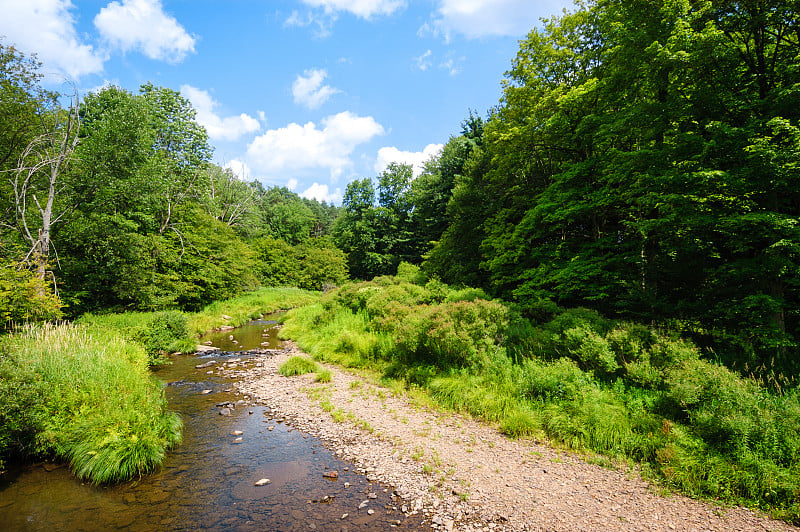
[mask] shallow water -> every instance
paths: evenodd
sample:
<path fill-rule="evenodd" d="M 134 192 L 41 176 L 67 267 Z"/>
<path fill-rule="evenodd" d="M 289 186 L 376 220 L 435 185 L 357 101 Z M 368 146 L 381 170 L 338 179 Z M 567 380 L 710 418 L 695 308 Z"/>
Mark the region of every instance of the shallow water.
<path fill-rule="evenodd" d="M 180 413 L 184 423 L 184 443 L 169 453 L 159 472 L 115 486 L 96 487 L 79 482 L 64 466 L 54 468 L 53 464 L 36 464 L 17 467 L 0 480 L 0 530 L 66 530 L 70 531 L 133 530 L 382 530 L 399 525 L 403 529 L 417 529 L 421 523 L 415 518 L 405 518 L 391 497 L 391 487 L 368 482 L 364 476 L 345 470 L 353 466 L 337 459 L 317 440 L 282 423 L 267 408 L 239 405 L 230 416 L 221 416 L 219 404 L 240 400 L 230 392 L 231 381 L 213 374 L 213 367 L 196 370 L 195 366 L 211 360 L 222 362 L 234 358 L 248 358 L 248 354 L 224 352 L 202 357 L 187 355 L 174 356 L 172 365 L 159 369 L 155 375 L 165 382 L 170 408 Z M 234 331 L 213 334 L 209 339 L 223 349 L 251 349 L 266 341 L 272 349 L 279 346 L 272 329 L 268 339 L 261 336 L 275 321 L 257 321 Z M 323 472 L 336 469 L 340 475 L 335 481 L 323 477 Z M 261 478 L 271 479 L 266 486 L 253 485 Z M 242 431 L 240 443 L 231 432 Z M 239 344 L 227 343 L 232 333 Z"/>

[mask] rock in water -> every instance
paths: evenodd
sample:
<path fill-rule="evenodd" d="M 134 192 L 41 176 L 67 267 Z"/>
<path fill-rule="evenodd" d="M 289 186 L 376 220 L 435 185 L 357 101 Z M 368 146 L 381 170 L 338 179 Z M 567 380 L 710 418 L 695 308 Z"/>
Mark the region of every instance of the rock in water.
<path fill-rule="evenodd" d="M 323 477 L 333 479 L 337 479 L 338 477 L 338 471 L 327 471 L 323 473 Z"/>
<path fill-rule="evenodd" d="M 265 478 L 263 478 L 255 482 L 254 486 L 262 486 L 270 483 L 271 481 L 272 480 Z"/>

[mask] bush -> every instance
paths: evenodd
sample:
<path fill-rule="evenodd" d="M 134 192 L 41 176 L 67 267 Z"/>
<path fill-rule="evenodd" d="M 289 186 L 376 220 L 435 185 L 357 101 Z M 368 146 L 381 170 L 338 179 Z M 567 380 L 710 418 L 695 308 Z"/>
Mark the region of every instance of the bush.
<path fill-rule="evenodd" d="M 397 354 L 401 362 L 408 365 L 431 364 L 443 369 L 470 367 L 477 373 L 491 366 L 493 359 L 497 356 L 502 336 L 508 323 L 508 313 L 506 307 L 498 303 L 478 300 L 473 302 L 446 303 L 439 305 L 419 308 L 398 326 L 396 342 Z"/>
<path fill-rule="evenodd" d="M 189 337 L 188 318 L 180 311 L 166 311 L 154 314 L 142 332 L 141 340 L 149 357 L 150 364 L 155 365 L 163 363 L 167 360 L 165 356 L 170 353 L 193 349 L 195 342 Z"/>
<path fill-rule="evenodd" d="M 11 356 L 0 354 L 0 473 L 4 468 L 6 458 L 31 455 L 36 452 L 35 442 L 37 435 L 43 431 L 45 423 L 45 411 L 42 399 L 46 391 L 40 378 L 28 368 L 21 365 Z"/>
<path fill-rule="evenodd" d="M 522 365 L 521 376 L 519 380 L 519 390 L 518 394 L 522 397 L 543 402 L 555 402 L 573 399 L 586 387 L 591 385 L 592 376 L 582 371 L 575 362 L 567 358 L 562 358 L 552 362 L 547 362 L 535 360 L 525 360 Z"/>
<path fill-rule="evenodd" d="M 0 330 L 9 329 L 13 323 L 23 323 L 31 321 L 43 321 L 61 318 L 61 303 L 58 297 L 54 294 L 51 286 L 46 282 L 39 279 L 34 272 L 16 263 L 1 263 L 0 268 Z"/>

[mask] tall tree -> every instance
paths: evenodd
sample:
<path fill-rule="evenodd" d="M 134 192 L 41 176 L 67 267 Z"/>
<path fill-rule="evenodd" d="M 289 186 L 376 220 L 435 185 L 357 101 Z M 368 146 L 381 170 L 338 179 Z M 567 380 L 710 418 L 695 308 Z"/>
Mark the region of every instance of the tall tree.
<path fill-rule="evenodd" d="M 38 278 L 43 281 L 46 277 L 54 244 L 52 237 L 54 228 L 74 207 L 75 198 L 64 197 L 69 190 L 65 177 L 77 146 L 80 123 L 78 116 L 78 102 L 76 98 L 70 110 L 46 109 L 40 117 L 43 131 L 22 150 L 16 167 L 12 172 L 11 182 L 16 228 L 30 247 L 24 259 L 33 261 Z"/>

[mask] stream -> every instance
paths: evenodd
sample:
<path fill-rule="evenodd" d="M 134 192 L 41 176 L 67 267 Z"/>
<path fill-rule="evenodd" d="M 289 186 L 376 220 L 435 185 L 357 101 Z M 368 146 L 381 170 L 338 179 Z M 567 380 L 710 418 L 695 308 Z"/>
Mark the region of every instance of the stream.
<path fill-rule="evenodd" d="M 352 470 L 353 465 L 338 459 L 316 439 L 293 428 L 266 407 L 241 405 L 230 409 L 230 416 L 220 415 L 221 406 L 241 400 L 231 392 L 233 382 L 197 365 L 212 361 L 222 362 L 253 356 L 243 351 L 261 347 L 279 349 L 274 320 L 258 320 L 232 331 L 214 333 L 203 338 L 222 350 L 202 355 L 175 355 L 171 364 L 155 370 L 156 377 L 165 382 L 170 409 L 180 413 L 184 423 L 183 444 L 171 451 L 157 472 L 119 485 L 97 487 L 79 481 L 64 464 L 40 463 L 15 466 L 0 481 L 0 529 L 17 531 L 198 530 L 264 531 L 269 530 L 354 530 L 417 529 L 421 523 L 414 517 L 405 517 L 392 499 L 392 487 L 374 483 Z M 324 472 L 339 471 L 336 479 L 325 478 Z M 267 485 L 255 486 L 257 480 L 270 479 Z"/>

